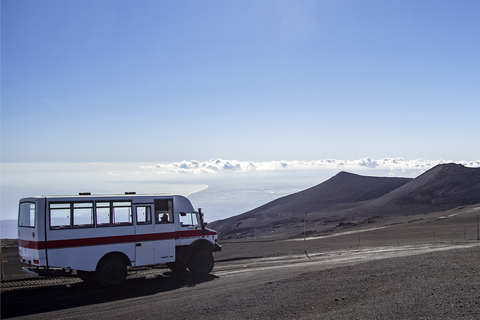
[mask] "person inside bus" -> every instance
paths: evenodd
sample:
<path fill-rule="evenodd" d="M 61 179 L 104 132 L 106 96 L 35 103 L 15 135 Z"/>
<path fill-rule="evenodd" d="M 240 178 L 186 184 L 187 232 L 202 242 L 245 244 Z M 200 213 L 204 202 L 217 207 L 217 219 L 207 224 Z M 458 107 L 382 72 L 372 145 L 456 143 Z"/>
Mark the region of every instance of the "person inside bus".
<path fill-rule="evenodd" d="M 165 213 L 164 213 L 161 219 L 161 223 L 168 223 L 169 221 L 168 219 L 168 215 Z"/>

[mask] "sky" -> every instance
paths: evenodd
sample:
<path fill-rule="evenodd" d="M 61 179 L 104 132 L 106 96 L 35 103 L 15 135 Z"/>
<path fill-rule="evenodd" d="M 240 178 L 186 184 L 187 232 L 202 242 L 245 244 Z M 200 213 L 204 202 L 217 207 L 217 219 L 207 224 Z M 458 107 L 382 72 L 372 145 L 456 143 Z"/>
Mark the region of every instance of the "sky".
<path fill-rule="evenodd" d="M 1 0 L 1 123 L 2 219 L 12 216 L 10 208 L 17 205 L 19 195 L 77 192 L 81 189 L 118 192 L 113 183 L 127 187 L 130 181 L 110 174 L 118 167 L 129 177 L 149 166 L 212 161 L 267 163 L 324 161 L 331 158 L 334 162 L 391 159 L 401 159 L 406 163 L 419 159 L 432 164 L 453 161 L 478 166 L 480 127 L 480 2 L 475 0 L 355 1 L 247 1 L 17 0 Z M 281 190 L 287 192 L 318 183 L 341 169 L 308 168 L 284 179 L 282 168 L 217 174 L 168 171 L 168 179 L 158 179 L 152 184 L 136 183 L 138 190 L 186 193 L 228 190 L 219 186 L 271 185 L 273 189 L 285 180 L 294 181 L 301 175 L 310 177 Z M 391 174 L 377 168 L 370 168 L 369 174 Z M 403 171 L 407 175 L 418 175 L 421 171 Z"/>

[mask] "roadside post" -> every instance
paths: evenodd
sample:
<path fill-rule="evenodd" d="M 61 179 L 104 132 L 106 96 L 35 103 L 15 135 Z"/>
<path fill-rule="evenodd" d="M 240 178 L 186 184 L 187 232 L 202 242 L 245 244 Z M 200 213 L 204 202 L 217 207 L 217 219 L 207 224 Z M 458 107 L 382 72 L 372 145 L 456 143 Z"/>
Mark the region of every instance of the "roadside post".
<path fill-rule="evenodd" d="M 479 216 L 477 213 L 477 240 L 480 240 L 480 235 L 479 220 Z"/>
<path fill-rule="evenodd" d="M 3 262 L 3 258 L 1 246 L 1 239 L 0 241 L 0 259 L 1 263 L 0 261 L 1 275 L 1 279 L 5 278 L 4 277 Z"/>

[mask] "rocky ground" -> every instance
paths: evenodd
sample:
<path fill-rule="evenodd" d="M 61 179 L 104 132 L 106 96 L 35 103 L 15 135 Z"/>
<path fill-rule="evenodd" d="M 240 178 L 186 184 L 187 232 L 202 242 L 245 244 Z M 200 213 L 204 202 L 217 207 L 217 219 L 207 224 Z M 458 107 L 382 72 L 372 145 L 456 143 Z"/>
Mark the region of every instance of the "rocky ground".
<path fill-rule="evenodd" d="M 58 319 L 69 318 L 176 319 L 374 319 L 480 319 L 480 243 L 477 239 L 476 219 L 480 211 L 477 205 L 439 213 L 391 219 L 381 219 L 365 225 L 341 228 L 322 237 L 304 240 L 264 238 L 224 241 L 222 252 L 215 255 L 216 266 L 211 276 L 205 278 L 179 277 L 164 274 L 153 277 L 131 279 L 121 288 L 105 289 L 81 282 L 42 287 L 10 290 L 5 286 L 23 277 L 15 260 L 15 247 L 9 247 L 2 241 L 5 278 L 2 283 L 2 318 L 19 316 Z M 310 255 L 311 259 L 306 258 L 305 251 Z M 259 257 L 271 257 L 271 261 Z"/>

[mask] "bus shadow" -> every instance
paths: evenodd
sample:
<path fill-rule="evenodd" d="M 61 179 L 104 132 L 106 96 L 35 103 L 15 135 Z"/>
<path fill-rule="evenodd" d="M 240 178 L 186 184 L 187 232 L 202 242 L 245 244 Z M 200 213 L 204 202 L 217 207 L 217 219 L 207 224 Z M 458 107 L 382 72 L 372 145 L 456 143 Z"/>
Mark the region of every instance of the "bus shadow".
<path fill-rule="evenodd" d="M 98 286 L 96 283 L 86 282 L 82 282 L 70 285 L 65 285 L 53 286 L 30 289 L 23 289 L 3 292 L 1 295 L 1 319 L 30 315 L 60 310 L 128 299 L 142 297 L 175 290 L 186 287 L 193 287 L 201 283 L 212 281 L 218 278 L 216 275 L 194 276 L 187 273 L 183 274 L 178 274 L 173 273 L 165 273 L 154 278 L 139 278 L 129 279 L 121 286 L 106 288 Z"/>

